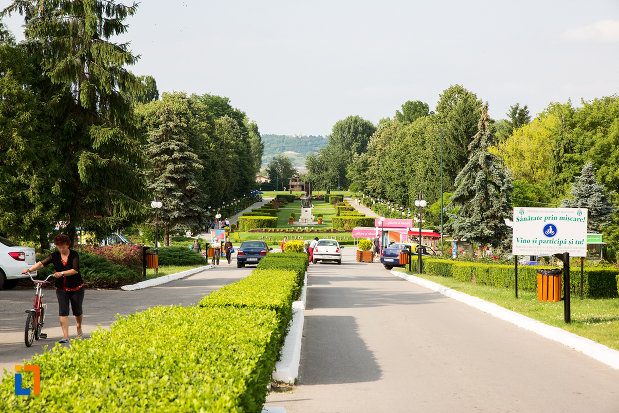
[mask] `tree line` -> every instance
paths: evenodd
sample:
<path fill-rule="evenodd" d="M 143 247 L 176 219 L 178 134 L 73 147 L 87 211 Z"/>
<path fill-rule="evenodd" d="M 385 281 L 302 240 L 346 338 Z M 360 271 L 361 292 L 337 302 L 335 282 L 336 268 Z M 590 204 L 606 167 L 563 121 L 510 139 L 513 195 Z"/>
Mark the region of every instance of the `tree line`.
<path fill-rule="evenodd" d="M 318 189 L 346 188 L 414 210 L 414 202 L 420 191 L 431 206 L 426 212 L 431 223 L 437 227 L 440 201 L 443 192 L 446 219 L 451 218 L 447 228 L 454 234 L 469 237 L 485 244 L 499 244 L 508 238 L 510 232 L 499 223 L 505 218 L 510 218 L 512 207 L 542 207 L 577 206 L 590 208 L 590 230 L 604 232 L 609 243 L 609 256 L 614 259 L 619 245 L 619 218 L 614 207 L 617 203 L 619 159 L 616 155 L 619 144 L 619 97 L 612 96 L 581 102 L 580 108 L 568 103 L 552 103 L 532 120 L 526 105 L 514 104 L 503 119 L 496 120 L 489 117 L 481 99 L 473 92 L 460 85 L 452 85 L 441 93 L 434 112 L 425 101 L 408 101 L 390 118 L 383 119 L 376 125 L 357 116 L 351 116 L 336 123 L 329 138 L 329 144 L 317 154 L 307 156 L 308 177 Z M 578 190 L 578 176 L 592 174 L 599 186 Z M 476 237 L 474 232 L 494 233 L 494 237 Z M 480 202 L 481 208 L 471 209 L 471 199 Z M 600 216 L 591 216 L 593 210 L 606 211 Z M 494 216 L 494 228 L 489 223 L 488 213 Z"/>
<path fill-rule="evenodd" d="M 260 166 L 263 146 L 257 126 L 241 111 L 231 106 L 228 98 L 208 94 L 187 96 L 183 93 L 164 94 L 160 99 L 155 79 L 150 76 L 136 76 L 126 68 L 138 60 L 126 43 L 113 42 L 115 37 L 128 31 L 124 20 L 137 12 L 137 4 L 127 6 L 108 1 L 77 2 L 66 0 L 47 2 L 15 0 L 1 12 L 0 18 L 15 13 L 22 14 L 25 22 L 25 40 L 18 43 L 0 21 L 0 186 L 0 234 L 20 239 L 38 241 L 43 247 L 52 228 L 59 226 L 72 234 L 78 227 L 102 237 L 116 229 L 143 222 L 151 216 L 149 201 L 155 198 L 164 204 L 159 217 L 168 232 L 176 227 L 196 228 L 208 219 L 209 205 L 213 211 L 225 203 L 249 194 Z"/>

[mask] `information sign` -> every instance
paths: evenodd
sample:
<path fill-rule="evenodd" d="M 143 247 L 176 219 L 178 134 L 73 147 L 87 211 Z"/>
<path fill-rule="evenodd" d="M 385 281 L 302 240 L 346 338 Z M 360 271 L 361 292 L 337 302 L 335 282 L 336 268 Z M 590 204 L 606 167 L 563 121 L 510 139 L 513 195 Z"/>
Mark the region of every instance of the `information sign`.
<path fill-rule="evenodd" d="M 514 207 L 512 255 L 524 255 L 547 256 L 559 253 L 568 253 L 573 257 L 586 257 L 587 247 L 587 208 L 528 208 Z"/>

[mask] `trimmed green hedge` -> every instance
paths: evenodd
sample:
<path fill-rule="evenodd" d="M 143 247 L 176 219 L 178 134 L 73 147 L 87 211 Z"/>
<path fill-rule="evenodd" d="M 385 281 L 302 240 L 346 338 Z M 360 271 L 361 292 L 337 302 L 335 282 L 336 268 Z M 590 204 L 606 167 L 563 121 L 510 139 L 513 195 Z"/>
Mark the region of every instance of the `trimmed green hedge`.
<path fill-rule="evenodd" d="M 262 308 L 206 308 L 192 307 L 155 307 L 116 321 L 110 330 L 97 329 L 88 340 L 73 340 L 70 347 L 56 346 L 54 351 L 35 356 L 29 364 L 40 365 L 41 393 L 34 397 L 15 396 L 14 391 L 15 381 L 13 372 L 5 376 L 0 386 L 0 411 L 159 411 L 260 412 L 266 398 L 267 388 L 277 357 L 281 340 L 277 316 L 274 311 Z M 22 387 L 31 387 L 26 380 Z"/>
<path fill-rule="evenodd" d="M 515 280 L 514 265 L 499 265 L 428 258 L 423 258 L 424 272 L 435 275 L 450 277 L 460 281 L 469 282 L 499 287 L 513 288 Z M 583 276 L 583 292 L 585 296 L 592 298 L 614 298 L 619 296 L 619 270 L 615 269 L 593 267 L 584 269 Z M 537 270 L 550 267 L 525 266 L 518 266 L 518 283 L 519 289 L 530 291 L 537 291 Z M 580 269 L 570 267 L 570 288 L 573 293 L 580 293 Z M 413 256 L 413 266 L 415 266 L 417 257 Z"/>
<path fill-rule="evenodd" d="M 158 251 L 159 256 L 158 259 L 159 266 L 168 265 L 180 266 L 187 265 L 199 265 L 201 264 L 206 265 L 207 261 L 201 254 L 187 247 L 182 247 L 173 246 L 169 247 L 160 247 Z"/>
<path fill-rule="evenodd" d="M 277 194 L 275 198 L 277 202 L 289 203 L 295 201 L 296 197 L 295 195 L 287 194 Z"/>
<path fill-rule="evenodd" d="M 271 210 L 260 210 L 256 209 L 245 213 L 241 216 L 271 216 L 276 217 L 278 212 L 276 212 L 278 211 L 273 209 Z"/>
<path fill-rule="evenodd" d="M 277 313 L 278 327 L 282 340 L 285 338 L 285 333 L 292 316 L 292 302 L 300 293 L 302 284 L 298 284 L 297 275 L 294 271 L 283 269 L 255 269 L 249 276 L 237 282 L 225 286 L 202 299 L 199 305 L 203 307 L 218 307 L 222 306 L 243 307 L 252 307 L 273 310 Z"/>
<path fill-rule="evenodd" d="M 332 218 L 332 228 L 339 230 L 351 230 L 357 227 L 365 227 L 374 226 L 375 218 L 367 217 L 363 216 L 345 216 L 337 217 L 337 216 Z"/>
<path fill-rule="evenodd" d="M 247 231 L 252 229 L 265 228 L 277 228 L 277 217 L 265 216 L 240 216 L 238 223 L 239 227 L 239 231 Z"/>
<path fill-rule="evenodd" d="M 328 203 L 334 204 L 338 202 L 343 202 L 344 198 L 344 196 L 342 195 L 326 195 L 325 198 Z"/>
<path fill-rule="evenodd" d="M 262 258 L 256 267 L 258 269 L 266 269 L 273 270 L 284 269 L 294 271 L 297 275 L 297 284 L 301 286 L 303 285 L 306 271 L 309 263 L 309 260 L 306 254 L 298 253 L 269 253 L 266 257 Z"/>

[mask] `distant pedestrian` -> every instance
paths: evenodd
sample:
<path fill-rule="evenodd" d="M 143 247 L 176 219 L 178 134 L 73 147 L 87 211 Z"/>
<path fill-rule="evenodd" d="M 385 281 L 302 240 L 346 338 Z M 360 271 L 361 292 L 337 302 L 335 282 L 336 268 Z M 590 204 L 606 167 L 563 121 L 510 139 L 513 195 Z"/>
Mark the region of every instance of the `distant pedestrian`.
<path fill-rule="evenodd" d="M 313 262 L 314 249 L 315 249 L 319 239 L 318 237 L 315 237 L 310 244 L 309 248 L 310 256 L 310 262 Z"/>
<path fill-rule="evenodd" d="M 285 245 L 287 242 L 287 237 L 284 237 L 284 238 L 280 246 L 281 247 L 281 251 L 284 252 L 285 246 Z"/>
<path fill-rule="evenodd" d="M 376 237 L 373 240 L 373 251 L 375 256 L 377 256 L 380 254 L 380 250 L 379 239 L 380 238 Z"/>
<path fill-rule="evenodd" d="M 230 238 L 226 238 L 226 241 L 224 245 L 224 251 L 228 264 L 230 264 L 231 260 L 231 255 L 233 251 L 233 245 L 229 239 Z"/>
<path fill-rule="evenodd" d="M 198 239 L 195 239 L 193 245 L 193 250 L 198 253 L 200 253 L 201 249 L 201 247 Z"/>
<path fill-rule="evenodd" d="M 220 258 L 221 254 L 221 241 L 217 240 L 215 240 L 212 245 L 213 249 L 212 265 L 219 265 Z"/>

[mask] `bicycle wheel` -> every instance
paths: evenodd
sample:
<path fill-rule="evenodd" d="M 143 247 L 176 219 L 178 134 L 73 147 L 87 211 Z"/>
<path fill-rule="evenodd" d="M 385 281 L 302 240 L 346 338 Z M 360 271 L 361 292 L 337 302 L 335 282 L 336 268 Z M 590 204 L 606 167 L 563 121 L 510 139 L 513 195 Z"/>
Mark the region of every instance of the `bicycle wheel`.
<path fill-rule="evenodd" d="M 41 309 L 37 325 L 35 331 L 35 339 L 38 340 L 40 339 L 42 329 L 44 322 L 45 311 L 45 307 L 41 307 Z"/>
<path fill-rule="evenodd" d="M 35 334 L 35 314 L 33 311 L 29 311 L 27 315 L 26 323 L 25 328 L 25 343 L 27 347 L 31 346 L 34 340 Z"/>

